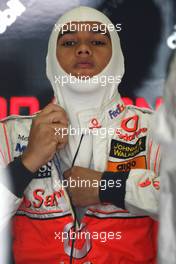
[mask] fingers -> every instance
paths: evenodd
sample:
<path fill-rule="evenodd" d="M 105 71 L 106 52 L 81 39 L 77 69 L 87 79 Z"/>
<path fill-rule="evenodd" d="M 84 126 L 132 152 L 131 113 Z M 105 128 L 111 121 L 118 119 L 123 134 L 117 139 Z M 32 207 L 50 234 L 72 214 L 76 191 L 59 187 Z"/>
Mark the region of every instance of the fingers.
<path fill-rule="evenodd" d="M 71 177 L 76 178 L 78 173 L 78 177 L 80 173 L 81 175 L 82 170 L 82 167 L 77 166 L 73 166 L 75 167 L 72 167 L 64 172 L 64 177 L 65 179 L 69 179 Z M 83 169 L 84 171 L 84 168 Z"/>
<path fill-rule="evenodd" d="M 63 108 L 52 103 L 48 105 L 33 119 L 32 124 L 30 129 L 29 138 L 28 144 L 23 157 L 23 161 L 28 169 L 34 172 L 38 170 L 41 166 L 47 164 L 47 162 L 51 160 L 58 149 L 64 148 L 68 141 L 68 133 L 63 133 L 64 129 L 67 129 L 68 125 L 68 118 Z"/>
<path fill-rule="evenodd" d="M 63 111 L 59 111 L 55 112 L 51 112 L 51 113 L 40 116 L 40 122 L 43 123 L 61 123 L 66 126 L 68 126 L 68 119 L 66 113 Z"/>
<path fill-rule="evenodd" d="M 40 115 L 43 115 L 48 114 L 55 111 L 56 112 L 62 110 L 63 110 L 63 108 L 56 104 L 50 103 L 48 105 L 44 107 L 42 111 L 41 110 Z"/>
<path fill-rule="evenodd" d="M 74 166 L 64 172 L 64 178 L 66 179 L 67 183 L 67 190 L 71 199 L 73 204 L 76 206 L 84 207 L 85 206 L 92 205 L 98 203 L 100 203 L 99 196 L 99 186 L 102 175 L 102 172 L 97 171 L 77 166 Z"/>
<path fill-rule="evenodd" d="M 71 169 L 69 169 L 65 171 L 64 174 L 63 174 L 65 179 L 69 179 L 69 178 L 71 175 Z"/>
<path fill-rule="evenodd" d="M 68 136 L 67 129 L 64 125 L 60 123 L 61 124 L 55 123 L 57 124 L 49 124 L 49 125 L 51 129 L 51 134 L 52 132 L 57 145 L 57 149 L 63 148 L 68 142 Z M 66 133 L 63 132 L 66 130 Z"/>
<path fill-rule="evenodd" d="M 64 109 L 57 105 L 50 103 L 52 104 L 47 105 L 36 117 L 35 120 L 41 119 L 40 120 L 40 122 L 49 123 L 61 122 L 62 123 L 65 125 L 68 125 L 68 117 Z"/>

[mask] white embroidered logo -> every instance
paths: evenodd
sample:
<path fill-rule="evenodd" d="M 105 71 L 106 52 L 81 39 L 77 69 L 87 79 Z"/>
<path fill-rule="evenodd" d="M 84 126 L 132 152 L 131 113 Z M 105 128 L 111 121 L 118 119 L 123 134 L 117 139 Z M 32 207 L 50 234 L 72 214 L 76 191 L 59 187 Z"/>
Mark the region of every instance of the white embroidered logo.
<path fill-rule="evenodd" d="M 0 10 L 0 34 L 3 34 L 6 30 L 8 26 L 10 26 L 16 21 L 17 17 L 22 15 L 22 14 L 26 9 L 26 7 L 18 0 L 11 0 L 7 2 L 7 6 L 10 8 L 8 8 L 3 11 Z"/>
<path fill-rule="evenodd" d="M 168 48 L 175 49 L 176 49 L 176 24 L 174 27 L 174 32 L 169 36 L 167 40 L 167 45 L 170 47 Z"/>

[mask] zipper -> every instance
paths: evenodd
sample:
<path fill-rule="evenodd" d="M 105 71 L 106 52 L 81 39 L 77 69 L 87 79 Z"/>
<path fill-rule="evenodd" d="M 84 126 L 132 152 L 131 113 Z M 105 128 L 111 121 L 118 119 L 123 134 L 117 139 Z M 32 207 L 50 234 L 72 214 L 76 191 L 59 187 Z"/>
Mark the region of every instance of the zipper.
<path fill-rule="evenodd" d="M 69 193 L 66 192 L 66 189 L 65 191 L 68 195 L 68 196 L 70 199 L 70 204 L 73 215 L 74 220 L 73 229 L 74 233 L 76 230 L 77 225 L 80 226 L 80 224 L 78 220 L 76 215 L 76 211 L 74 205 L 72 203 Z M 74 166 L 75 162 L 76 159 L 82 142 L 84 135 L 85 134 L 82 134 L 80 139 L 79 144 L 78 146 L 72 162 L 71 169 Z M 59 160 L 56 154 L 54 156 L 54 163 L 62 178 L 63 178 L 63 173 L 62 173 Z M 73 238 L 72 241 L 70 257 L 70 264 L 74 263 L 73 262 L 73 254 L 74 250 L 75 238 Z"/>
<path fill-rule="evenodd" d="M 78 220 L 76 215 L 76 211 L 74 205 L 73 206 L 72 201 L 71 203 L 72 208 L 74 215 L 74 222 L 73 229 L 75 233 L 76 229 L 76 226 L 77 222 L 79 227 L 80 225 L 80 224 Z M 84 136 L 84 134 L 82 134 L 80 140 L 78 147 L 72 162 L 72 166 L 70 167 L 73 167 L 75 163 L 75 161 L 77 157 L 82 141 Z M 73 256 L 74 248 L 75 240 L 75 236 L 72 241 L 71 249 L 70 260 L 70 264 L 74 263 L 73 262 Z M 71 202 L 71 199 L 70 200 Z"/>

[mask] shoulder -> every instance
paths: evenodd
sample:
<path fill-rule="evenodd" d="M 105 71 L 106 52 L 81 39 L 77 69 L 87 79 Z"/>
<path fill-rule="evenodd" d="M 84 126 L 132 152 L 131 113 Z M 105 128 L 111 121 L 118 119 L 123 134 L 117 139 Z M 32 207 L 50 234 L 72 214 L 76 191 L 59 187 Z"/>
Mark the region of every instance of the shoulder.
<path fill-rule="evenodd" d="M 142 116 L 145 115 L 147 118 L 147 116 L 151 116 L 154 112 L 154 110 L 147 108 L 138 107 L 133 105 L 127 105 L 126 108 L 126 110 L 130 112 L 135 113 Z"/>
<path fill-rule="evenodd" d="M 15 115 L 9 116 L 1 120 L 0 125 L 0 147 L 2 151 L 4 161 L 8 160 L 7 165 L 16 155 L 23 152 L 28 140 L 28 138 L 32 121 L 36 114 L 34 115 L 29 116 Z"/>
<path fill-rule="evenodd" d="M 4 126 L 8 129 L 9 127 L 14 126 L 12 127 L 18 126 L 22 127 L 22 126 L 26 127 L 24 126 L 30 126 L 34 117 L 38 114 L 36 112 L 36 114 L 28 116 L 20 115 L 12 115 L 7 117 L 3 119 L 1 119 L 0 123 L 1 127 Z"/>
<path fill-rule="evenodd" d="M 8 137 L 13 137 L 17 134 L 21 133 L 25 133 L 25 134 L 29 132 L 33 118 L 37 115 L 36 114 L 34 115 L 28 116 L 16 115 L 12 115 L 5 118 L 0 121 L 0 132 L 1 136 L 3 134 Z"/>

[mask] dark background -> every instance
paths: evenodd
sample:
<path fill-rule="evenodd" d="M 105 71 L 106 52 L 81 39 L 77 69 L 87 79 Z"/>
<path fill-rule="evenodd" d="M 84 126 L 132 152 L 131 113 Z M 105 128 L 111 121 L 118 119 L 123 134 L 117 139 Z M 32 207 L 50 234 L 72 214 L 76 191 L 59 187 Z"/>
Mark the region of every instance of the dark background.
<path fill-rule="evenodd" d="M 45 60 L 47 49 L 48 39 L 53 26 L 61 14 L 75 6 L 82 5 L 87 5 L 95 7 L 107 14 L 114 23 L 122 23 L 122 29 L 120 36 L 125 59 L 126 72 L 124 77 L 120 86 L 120 91 L 123 97 L 129 97 L 133 104 L 143 105 L 146 106 L 146 102 L 150 105 L 154 108 L 156 107 L 156 99 L 162 95 L 164 82 L 166 75 L 168 62 L 172 54 L 172 50 L 167 46 L 167 39 L 175 33 L 174 25 L 176 24 L 176 0 L 170 0 L 84 0 L 80 1 L 76 0 L 20 0 L 27 10 L 10 26 L 6 30 L 3 34 L 0 34 L 0 118 L 15 113 L 14 102 L 25 96 L 34 97 L 32 103 L 36 105 L 32 111 L 42 108 L 52 100 L 53 94 L 51 86 L 45 75 Z M 7 4 L 8 0 L 0 0 L 0 12 L 8 9 Z M 22 114 L 29 114 L 29 108 L 21 107 L 18 112 Z M 141 100 L 139 104 L 139 98 L 145 98 L 146 101 Z M 3 19 L 0 19 L 1 24 Z"/>
<path fill-rule="evenodd" d="M 57 20 L 59 16 L 67 10 L 79 5 L 87 5 L 95 7 L 107 14 L 114 23 L 122 23 L 122 30 L 120 36 L 125 59 L 126 72 L 120 87 L 120 91 L 123 97 L 130 97 L 135 105 L 137 97 L 144 97 L 147 103 L 154 108 L 157 97 L 162 96 L 163 87 L 168 61 L 172 53 L 172 49 L 168 47 L 167 42 L 168 37 L 173 34 L 176 21 L 174 15 L 176 12 L 176 5 L 174 0 L 110 0 L 106 1 L 102 0 L 84 0 L 80 1 L 72 0 L 20 0 L 27 10 L 10 26 L 6 30 L 3 34 L 0 34 L 0 117 L 11 114 L 15 112 L 13 105 L 12 97 L 33 96 L 39 101 L 39 108 L 42 108 L 52 100 L 53 94 L 51 86 L 45 75 L 45 60 L 49 36 L 53 26 Z M 0 10 L 3 11 L 8 8 L 7 4 L 8 0 L 0 0 Z M 21 106 L 19 113 L 24 114 L 29 114 L 29 109 Z"/>

